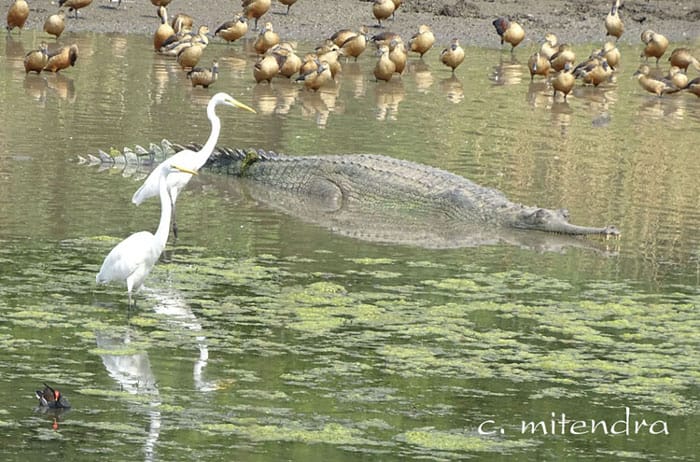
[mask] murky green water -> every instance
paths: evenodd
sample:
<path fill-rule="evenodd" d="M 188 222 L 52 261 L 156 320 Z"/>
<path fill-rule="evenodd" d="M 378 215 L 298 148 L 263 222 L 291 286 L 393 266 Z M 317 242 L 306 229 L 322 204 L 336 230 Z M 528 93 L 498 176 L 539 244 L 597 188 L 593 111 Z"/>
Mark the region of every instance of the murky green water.
<path fill-rule="evenodd" d="M 430 53 L 423 64 L 413 60 L 410 74 L 388 85 L 370 80 L 373 61 L 369 56 L 347 67 L 336 88 L 316 95 L 285 82 L 254 86 L 251 56 L 240 46 L 210 45 L 203 61 L 219 57 L 221 77 L 213 89 L 227 91 L 258 109 L 258 116 L 222 108 L 222 145 L 261 147 L 294 154 L 365 152 L 386 154 L 442 167 L 503 191 L 513 200 L 550 207 L 568 207 L 576 224 L 616 224 L 624 232 L 620 241 L 513 240 L 497 245 L 450 248 L 372 242 L 331 231 L 253 195 L 233 179 L 203 172 L 178 200 L 179 241 L 170 245 L 129 312 L 123 288 L 94 286 L 94 276 L 108 250 L 129 233 L 156 227 L 159 211 L 155 200 L 136 208 L 129 201 L 144 174 L 78 165 L 78 155 L 165 139 L 202 142 L 210 132 L 203 108 L 213 91 L 193 90 L 175 63 L 152 54 L 149 37 L 73 36 L 82 51 L 77 66 L 61 75 L 24 76 L 20 57 L 42 39 L 26 31 L 19 40 L 0 39 L 5 51 L 0 63 L 0 277 L 0 451 L 3 460 L 385 460 L 473 458 L 487 460 L 694 460 L 698 452 L 700 356 L 699 167 L 697 156 L 700 99 L 688 94 L 659 99 L 643 93 L 631 76 L 637 65 L 635 49 L 623 49 L 625 64 L 614 83 L 598 89 L 578 87 L 568 104 L 553 103 L 542 83 L 529 84 L 523 50 L 514 63 L 507 52 L 473 49 L 454 80 Z M 74 408 L 56 417 L 35 411 L 33 392 L 45 381 L 62 389 Z M 533 434 L 527 422 L 542 423 Z"/>

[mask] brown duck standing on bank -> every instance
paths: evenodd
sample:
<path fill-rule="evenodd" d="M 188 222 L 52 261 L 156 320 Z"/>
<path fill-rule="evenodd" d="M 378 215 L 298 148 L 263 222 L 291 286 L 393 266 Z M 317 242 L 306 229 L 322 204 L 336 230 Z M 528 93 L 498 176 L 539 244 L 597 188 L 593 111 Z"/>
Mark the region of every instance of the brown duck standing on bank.
<path fill-rule="evenodd" d="M 287 7 L 285 15 L 289 15 L 289 12 L 292 5 L 296 3 L 297 0 L 279 0 L 279 3 L 286 6 Z"/>
<path fill-rule="evenodd" d="M 548 33 L 544 35 L 544 40 L 540 47 L 540 54 L 544 56 L 549 60 L 555 53 L 559 51 L 559 46 L 558 37 L 552 33 Z"/>
<path fill-rule="evenodd" d="M 260 17 L 261 17 L 269 11 L 271 7 L 271 0 L 242 0 L 241 3 L 244 13 L 249 20 L 253 18 L 255 19 L 254 30 L 258 30 L 258 21 Z"/>
<path fill-rule="evenodd" d="M 633 75 L 637 78 L 642 88 L 651 93 L 655 93 L 659 97 L 663 95 L 678 92 L 680 89 L 676 87 L 669 81 L 662 79 L 657 79 L 650 76 L 650 69 L 648 65 L 642 65 Z"/>
<path fill-rule="evenodd" d="M 168 17 L 167 10 L 164 6 L 160 6 L 157 11 L 157 14 L 160 19 L 161 23 L 154 34 L 153 40 L 154 48 L 158 52 L 167 39 L 176 34 L 173 28 L 168 22 Z"/>
<path fill-rule="evenodd" d="M 621 57 L 620 52 L 615 43 L 611 42 L 606 42 L 603 47 L 603 48 L 598 51 L 597 54 L 599 57 L 605 58 L 608 63 L 613 70 L 616 69 L 619 64 Z"/>
<path fill-rule="evenodd" d="M 43 30 L 47 33 L 54 36 L 57 40 L 65 29 L 65 13 L 63 9 L 60 9 L 57 13 L 50 15 L 45 21 L 43 26 Z"/>
<path fill-rule="evenodd" d="M 624 24 L 619 16 L 620 0 L 613 0 L 612 5 L 610 11 L 607 15 L 605 21 L 606 32 L 606 36 L 613 36 L 619 40 L 624 31 Z"/>
<path fill-rule="evenodd" d="M 276 45 L 269 50 L 268 53 L 274 56 L 278 63 L 279 68 L 278 75 L 288 78 L 299 72 L 302 64 L 301 58 L 295 53 L 294 46 L 289 42 L 280 42 L 280 44 Z"/>
<path fill-rule="evenodd" d="M 413 35 L 409 41 L 409 48 L 411 52 L 415 52 L 420 54 L 420 58 L 422 59 L 424 54 L 428 52 L 433 46 L 435 42 L 435 37 L 429 25 L 422 24 L 420 25 L 417 33 Z"/>
<path fill-rule="evenodd" d="M 260 57 L 254 65 L 253 72 L 254 77 L 257 83 L 264 81 L 271 83 L 271 80 L 279 73 L 279 65 L 275 56 L 271 54 L 267 54 Z"/>
<path fill-rule="evenodd" d="M 513 52 L 515 47 L 522 42 L 525 37 L 525 30 L 516 22 L 504 17 L 499 17 L 492 22 L 497 32 L 501 39 L 501 46 L 506 42 L 511 45 L 511 52 Z"/>
<path fill-rule="evenodd" d="M 61 70 L 75 65 L 78 57 L 78 46 L 74 44 L 69 46 L 64 46 L 58 49 L 53 52 L 49 53 L 48 61 L 44 69 L 51 72 L 58 72 Z"/>
<path fill-rule="evenodd" d="M 538 52 L 537 52 L 529 57 L 528 62 L 528 69 L 530 73 L 531 77 L 531 82 L 533 81 L 535 75 L 540 75 L 547 78 L 551 70 L 551 65 L 549 60 Z"/>
<path fill-rule="evenodd" d="M 78 10 L 88 6 L 92 3 L 92 0 L 59 0 L 58 2 L 60 7 L 68 7 L 69 11 L 75 11 L 75 18 L 78 18 Z"/>
<path fill-rule="evenodd" d="M 676 66 L 686 72 L 691 63 L 696 70 L 700 71 L 700 63 L 698 59 L 693 56 L 691 50 L 685 47 L 681 47 L 673 50 L 669 59 L 672 66 Z"/>
<path fill-rule="evenodd" d="M 557 92 L 560 92 L 564 94 L 564 101 L 567 101 L 567 97 L 573 88 L 575 83 L 575 77 L 572 72 L 573 66 L 567 62 L 562 70 L 558 72 L 552 81 L 552 85 L 554 90 L 553 98 L 556 99 Z"/>
<path fill-rule="evenodd" d="M 25 55 L 24 62 L 25 73 L 34 72 L 40 74 L 43 69 L 44 69 L 48 62 L 48 47 L 46 43 L 42 41 L 38 49 L 30 51 Z"/>
<path fill-rule="evenodd" d="M 395 21 L 395 14 L 396 12 L 403 3 L 403 0 L 392 0 L 394 4 L 394 10 L 391 17 L 393 21 L 394 19 Z"/>
<path fill-rule="evenodd" d="M 6 28 L 9 34 L 15 27 L 20 28 L 20 33 L 29 15 L 29 7 L 28 3 L 24 0 L 16 0 L 10 7 L 7 14 L 7 23 Z"/>
<path fill-rule="evenodd" d="M 185 47 L 180 50 L 177 55 L 176 60 L 183 70 L 195 68 L 200 60 L 206 45 L 200 41 L 196 41 Z"/>
<path fill-rule="evenodd" d="M 646 30 L 642 32 L 641 37 L 642 42 L 645 43 L 645 47 L 640 56 L 645 58 L 646 61 L 650 57 L 656 58 L 656 64 L 669 46 L 669 41 L 664 35 L 657 33 L 652 30 Z"/>
<path fill-rule="evenodd" d="M 572 46 L 566 43 L 564 43 L 559 46 L 559 50 L 553 55 L 549 59 L 551 66 L 554 71 L 560 71 L 564 69 L 566 63 L 573 64 L 576 59 L 575 53 Z"/>
<path fill-rule="evenodd" d="M 465 56 L 463 48 L 461 47 L 457 38 L 453 38 L 450 46 L 441 51 L 440 57 L 440 61 L 445 65 L 451 68 L 454 75 L 456 69 L 464 60 Z"/>
<path fill-rule="evenodd" d="M 225 22 L 216 29 L 215 34 L 228 42 L 233 42 L 243 37 L 248 32 L 248 21 L 244 14 L 239 13 L 235 15 L 233 20 Z"/>
<path fill-rule="evenodd" d="M 396 69 L 394 62 L 390 59 L 389 55 L 390 51 L 388 46 L 382 44 L 377 51 L 378 60 L 377 61 L 373 72 L 377 81 L 382 80 L 387 82 L 390 81 Z"/>
<path fill-rule="evenodd" d="M 154 6 L 163 7 L 167 7 L 172 0 L 151 0 L 151 2 Z"/>
<path fill-rule="evenodd" d="M 316 67 L 317 68 L 299 76 L 295 81 L 303 81 L 305 88 L 313 91 L 317 91 L 325 84 L 333 80 L 330 68 L 326 61 L 320 61 L 316 62 Z"/>
<path fill-rule="evenodd" d="M 254 44 L 254 48 L 257 53 L 261 55 L 271 48 L 276 45 L 280 42 L 279 34 L 276 33 L 271 22 L 266 22 L 264 26 L 260 31 L 256 40 Z"/>
<path fill-rule="evenodd" d="M 670 81 L 672 85 L 679 89 L 685 89 L 689 84 L 689 79 L 687 75 L 677 66 L 671 66 L 668 73 L 663 79 Z"/>
<path fill-rule="evenodd" d="M 402 74 L 406 66 L 408 58 L 406 47 L 401 39 L 395 39 L 390 42 L 389 49 L 389 57 L 395 65 L 395 73 Z"/>
<path fill-rule="evenodd" d="M 187 78 L 190 79 L 193 87 L 200 86 L 207 88 L 215 82 L 218 78 L 218 61 L 214 60 L 211 69 L 198 67 L 195 67 L 187 73 Z"/>
<path fill-rule="evenodd" d="M 369 32 L 367 26 L 362 26 L 357 33 L 351 31 L 351 34 L 344 33 L 337 36 L 334 33 L 335 39 L 331 36 L 331 40 L 339 47 L 341 55 L 348 57 L 353 57 L 355 61 L 365 51 L 367 44 Z M 337 42 L 344 37 L 340 44 Z"/>
<path fill-rule="evenodd" d="M 373 0 L 372 11 L 374 16 L 378 22 L 378 27 L 383 27 L 381 23 L 383 19 L 384 20 L 388 19 L 394 13 L 395 9 L 393 0 Z"/>

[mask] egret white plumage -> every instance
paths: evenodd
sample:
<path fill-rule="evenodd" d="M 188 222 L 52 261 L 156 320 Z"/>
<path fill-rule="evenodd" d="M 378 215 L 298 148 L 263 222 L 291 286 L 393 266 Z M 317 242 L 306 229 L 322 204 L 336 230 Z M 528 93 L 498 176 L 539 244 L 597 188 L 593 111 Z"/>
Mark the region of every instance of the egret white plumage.
<path fill-rule="evenodd" d="M 160 221 L 155 234 L 145 231 L 134 233 L 115 246 L 106 257 L 96 278 L 97 283 L 106 283 L 114 281 L 126 282 L 130 306 L 132 303 L 132 293 L 140 288 L 164 249 L 168 238 L 172 208 L 170 196 L 168 190 L 168 177 L 172 175 L 197 175 L 195 171 L 176 165 L 168 165 L 159 170 L 158 179 L 161 207 Z"/>
<path fill-rule="evenodd" d="M 150 174 L 139 189 L 134 194 L 131 201 L 138 206 L 145 200 L 158 194 L 158 184 L 162 169 L 167 169 L 172 165 L 178 165 L 190 170 L 197 171 L 204 165 L 216 146 L 220 134 L 221 122 L 215 111 L 216 106 L 222 104 L 244 109 L 256 113 L 254 109 L 238 101 L 226 93 L 221 92 L 214 95 L 208 103 L 206 112 L 211 124 L 211 132 L 204 146 L 197 152 L 186 149 L 175 154 L 158 165 Z M 170 195 L 173 212 L 173 233 L 177 238 L 177 229 L 175 213 L 175 204 L 179 193 L 191 179 L 192 175 L 183 173 L 175 173 L 167 177 L 168 190 Z"/>

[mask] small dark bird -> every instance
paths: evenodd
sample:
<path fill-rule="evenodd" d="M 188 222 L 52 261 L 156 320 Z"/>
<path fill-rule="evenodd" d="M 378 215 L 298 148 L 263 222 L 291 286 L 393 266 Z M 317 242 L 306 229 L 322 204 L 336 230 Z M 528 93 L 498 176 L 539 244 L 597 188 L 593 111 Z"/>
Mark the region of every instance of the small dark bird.
<path fill-rule="evenodd" d="M 44 390 L 35 390 L 35 394 L 39 402 L 39 406 L 55 409 L 67 409 L 71 407 L 67 399 L 62 396 L 61 392 L 52 388 L 48 384 L 44 383 Z"/>

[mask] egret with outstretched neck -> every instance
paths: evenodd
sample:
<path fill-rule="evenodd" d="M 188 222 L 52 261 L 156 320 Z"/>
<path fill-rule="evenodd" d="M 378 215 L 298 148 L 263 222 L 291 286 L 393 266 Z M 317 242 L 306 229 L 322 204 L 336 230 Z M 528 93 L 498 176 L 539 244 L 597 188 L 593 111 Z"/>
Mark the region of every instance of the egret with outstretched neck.
<path fill-rule="evenodd" d="M 176 165 L 169 165 L 159 170 L 158 180 L 161 205 L 161 212 L 160 221 L 155 234 L 145 231 L 134 233 L 115 246 L 106 257 L 96 278 L 96 282 L 104 284 L 115 281 L 126 283 L 130 307 L 132 304 L 132 293 L 139 289 L 159 258 L 167 242 L 168 238 L 172 208 L 171 200 L 168 190 L 168 177 L 174 175 L 197 175 L 195 171 Z"/>
<path fill-rule="evenodd" d="M 256 113 L 254 109 L 238 101 L 226 93 L 220 92 L 212 97 L 207 106 L 207 116 L 211 124 L 211 132 L 205 144 L 199 151 L 183 150 L 175 154 L 158 165 L 132 197 L 132 202 L 138 206 L 145 200 L 158 194 L 158 183 L 162 169 L 167 169 L 172 165 L 177 165 L 196 172 L 205 164 L 217 144 L 221 127 L 221 122 L 215 111 L 216 106 L 222 104 L 244 109 Z M 175 204 L 179 193 L 191 179 L 192 175 L 182 173 L 175 173 L 167 177 L 168 189 L 171 198 L 173 230 L 174 235 L 177 239 L 177 230 Z"/>

